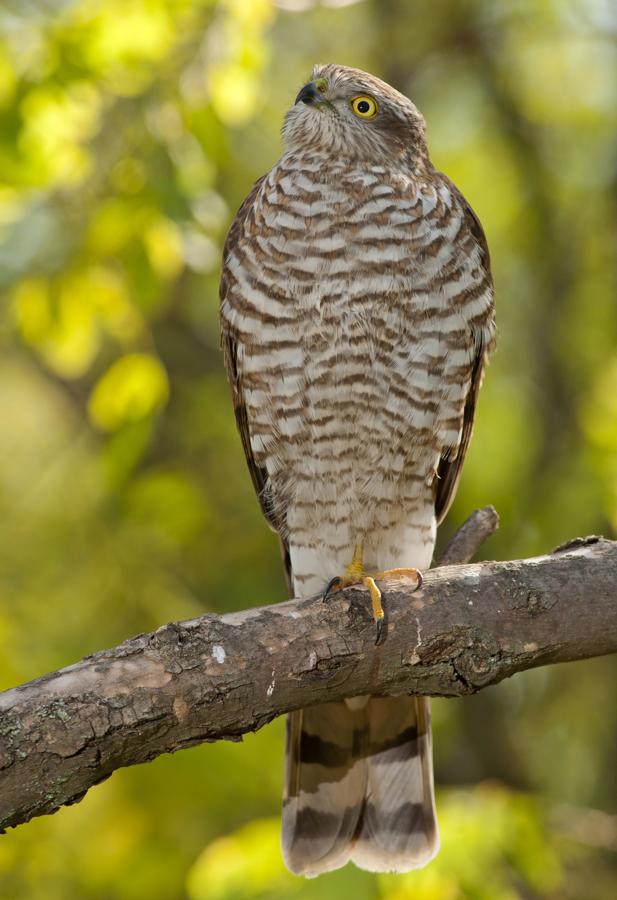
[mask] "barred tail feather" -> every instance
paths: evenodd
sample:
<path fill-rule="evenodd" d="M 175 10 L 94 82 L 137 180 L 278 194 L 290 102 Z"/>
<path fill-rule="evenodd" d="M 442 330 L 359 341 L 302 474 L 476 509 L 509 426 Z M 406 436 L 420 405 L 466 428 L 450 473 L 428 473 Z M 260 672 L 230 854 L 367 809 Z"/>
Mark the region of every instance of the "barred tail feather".
<path fill-rule="evenodd" d="M 367 792 L 359 829 L 350 852 L 350 857 L 359 868 L 377 872 L 403 872 L 423 866 L 435 856 L 439 848 L 439 842 L 434 799 L 431 726 L 429 701 L 425 697 L 401 696 L 395 697 L 372 698 L 369 711 L 370 736 L 367 757 Z"/>
<path fill-rule="evenodd" d="M 361 868 L 373 871 L 405 871 L 426 864 L 439 849 L 434 805 L 430 716 L 427 699 L 406 696 L 376 697 L 322 705 L 293 713 L 287 718 L 286 783 L 283 808 L 282 846 L 285 863 L 292 872 L 310 877 L 338 868 L 351 859 Z"/>
<path fill-rule="evenodd" d="M 366 788 L 366 770 L 362 746 L 368 737 L 364 711 L 353 711 L 343 701 L 305 709 L 290 714 L 287 720 L 286 769 L 282 819 L 282 851 L 286 867 L 295 874 L 311 877 L 340 867 L 348 861 L 350 846 L 357 829 Z"/>

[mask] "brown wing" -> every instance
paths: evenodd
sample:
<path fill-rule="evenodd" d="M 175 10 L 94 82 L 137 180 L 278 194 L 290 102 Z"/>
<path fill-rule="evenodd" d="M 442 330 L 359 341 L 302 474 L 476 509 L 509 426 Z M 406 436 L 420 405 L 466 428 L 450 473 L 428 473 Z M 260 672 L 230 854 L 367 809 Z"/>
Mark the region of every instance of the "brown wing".
<path fill-rule="evenodd" d="M 462 433 L 459 446 L 442 455 L 438 468 L 436 482 L 435 510 L 438 524 L 442 522 L 448 511 L 456 493 L 463 463 L 472 434 L 476 403 L 490 346 L 485 346 L 480 329 L 484 323 L 473 333 L 476 340 L 476 353 L 473 364 L 469 389 L 464 408 Z M 481 250 L 481 262 L 483 266 L 487 285 L 493 287 L 489 250 L 483 229 L 474 211 L 457 188 L 447 177 L 441 176 L 460 203 L 464 213 L 467 226 Z M 493 314 L 491 309 L 487 319 Z"/>
<path fill-rule="evenodd" d="M 221 342 L 228 378 L 232 392 L 233 404 L 236 420 L 252 481 L 264 515 L 272 529 L 279 532 L 279 525 L 272 509 L 271 496 L 269 490 L 266 470 L 256 464 L 251 448 L 248 422 L 240 380 L 237 373 L 236 356 L 237 345 L 229 333 L 222 329 L 221 336 Z M 284 575 L 289 597 L 294 597 L 292 580 L 291 563 L 288 545 L 283 537 L 279 536 L 284 569 Z"/>
<path fill-rule="evenodd" d="M 222 319 L 221 321 L 221 344 L 228 380 L 231 388 L 235 417 L 251 478 L 264 515 L 271 526 L 277 531 L 276 523 L 273 514 L 266 470 L 256 463 L 251 446 L 250 432 L 242 382 L 238 370 L 237 342 L 233 333 Z M 221 303 L 227 298 L 230 287 L 230 280 L 227 264 L 229 250 L 238 239 L 244 220 L 251 214 L 255 197 L 265 176 L 263 176 L 255 184 L 238 211 L 231 226 L 225 242 L 223 253 L 223 263 L 220 287 L 220 297 Z"/>

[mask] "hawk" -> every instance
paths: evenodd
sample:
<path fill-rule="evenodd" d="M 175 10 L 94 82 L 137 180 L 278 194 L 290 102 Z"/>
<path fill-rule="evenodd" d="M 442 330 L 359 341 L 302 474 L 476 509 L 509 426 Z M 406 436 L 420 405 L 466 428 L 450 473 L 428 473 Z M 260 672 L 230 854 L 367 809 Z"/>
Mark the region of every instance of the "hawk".
<path fill-rule="evenodd" d="M 481 225 L 459 189 L 430 163 L 423 117 L 409 99 L 373 75 L 338 65 L 319 65 L 285 117 L 283 154 L 270 171 L 257 181 L 235 217 L 226 240 L 220 292 L 222 343 L 238 426 L 253 483 L 266 519 L 280 537 L 291 592 L 301 598 L 323 592 L 327 585 L 361 583 L 369 589 L 376 622 L 383 620 L 379 578 L 394 568 L 413 578 L 431 563 L 437 528 L 452 502 L 469 442 L 483 369 L 494 342 L 493 292 L 488 249 Z M 402 872 L 425 864 L 438 850 L 433 783 L 430 714 L 427 698 L 406 695 L 361 697 L 305 709 L 288 715 L 281 847 L 286 865 L 293 873 L 314 876 L 352 862 L 366 870 Z"/>

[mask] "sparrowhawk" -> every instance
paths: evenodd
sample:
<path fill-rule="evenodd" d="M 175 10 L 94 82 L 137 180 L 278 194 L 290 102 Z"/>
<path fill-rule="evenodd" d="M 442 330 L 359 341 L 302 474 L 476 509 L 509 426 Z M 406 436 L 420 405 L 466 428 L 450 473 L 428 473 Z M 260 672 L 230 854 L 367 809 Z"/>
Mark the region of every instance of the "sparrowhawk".
<path fill-rule="evenodd" d="M 483 368 L 494 341 L 493 289 L 486 241 L 479 221 L 459 190 L 428 159 L 424 119 L 407 97 L 368 73 L 337 65 L 318 65 L 285 118 L 283 156 L 254 186 L 236 216 L 226 240 L 221 288 L 222 343 L 238 426 L 253 482 L 266 519 L 281 538 L 292 592 L 303 598 L 342 584 L 362 583 L 369 589 L 376 622 L 383 619 L 379 581 L 385 570 L 402 569 L 402 577 L 416 578 L 431 563 L 437 527 L 451 504 L 470 437 Z M 294 712 L 288 716 L 282 844 L 285 863 L 295 873 L 313 876 L 352 861 L 370 871 L 404 871 L 424 864 L 437 852 L 429 704 L 425 697 L 359 697 Z"/>

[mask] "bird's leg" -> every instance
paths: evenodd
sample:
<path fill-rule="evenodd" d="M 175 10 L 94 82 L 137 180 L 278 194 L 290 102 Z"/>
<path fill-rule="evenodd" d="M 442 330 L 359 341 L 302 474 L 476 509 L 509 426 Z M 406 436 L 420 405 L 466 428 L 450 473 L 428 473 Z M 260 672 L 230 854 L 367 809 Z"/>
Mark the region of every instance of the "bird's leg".
<path fill-rule="evenodd" d="M 384 618 L 384 612 L 381 600 L 381 592 L 376 583 L 374 577 L 365 573 L 363 563 L 363 539 L 359 538 L 356 543 L 352 560 L 342 576 L 337 576 L 330 581 L 324 594 L 324 601 L 331 594 L 345 587 L 360 584 L 368 589 L 371 597 L 373 617 L 377 625 L 377 643 L 380 637 Z"/>
<path fill-rule="evenodd" d="M 421 572 L 416 568 L 396 568 L 368 575 L 364 570 L 363 559 L 363 539 L 359 538 L 356 543 L 352 560 L 342 576 L 337 576 L 329 582 L 324 593 L 324 600 L 328 599 L 331 594 L 346 587 L 354 585 L 362 585 L 368 589 L 371 597 L 372 611 L 377 628 L 377 634 L 376 643 L 379 643 L 384 623 L 384 612 L 382 604 L 382 594 L 375 581 L 390 578 L 409 578 L 416 581 L 415 591 L 422 587 L 423 579 Z"/>

